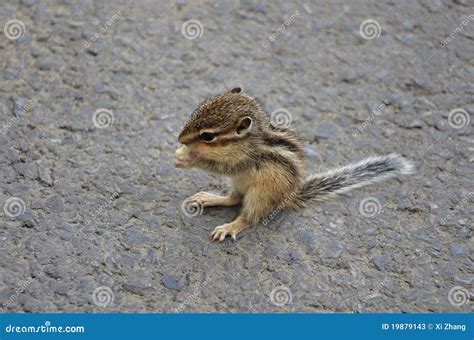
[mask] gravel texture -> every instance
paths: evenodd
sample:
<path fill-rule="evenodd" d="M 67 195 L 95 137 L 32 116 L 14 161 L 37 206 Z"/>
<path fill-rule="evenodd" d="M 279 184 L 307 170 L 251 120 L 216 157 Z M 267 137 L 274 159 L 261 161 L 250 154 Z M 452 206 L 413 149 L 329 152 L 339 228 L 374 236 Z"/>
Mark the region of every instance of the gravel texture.
<path fill-rule="evenodd" d="M 474 311 L 468 295 L 473 292 L 474 139 L 472 117 L 474 113 L 474 8 L 471 0 L 369 1 L 268 1 L 204 2 L 184 1 L 70 1 L 6 0 L 0 6 L 0 126 L 0 204 L 0 307 L 7 312 L 470 312 Z M 259 100 L 269 113 L 281 108 L 288 111 L 307 148 L 309 170 L 315 171 L 353 162 L 371 155 L 397 152 L 415 161 L 417 174 L 359 190 L 298 213 L 280 212 L 270 223 L 245 230 L 234 244 L 230 239 L 220 244 L 209 242 L 211 229 L 235 218 L 239 208 L 207 208 L 201 216 L 189 217 L 180 208 L 185 198 L 199 191 L 224 192 L 227 180 L 195 170 L 174 169 L 173 161 L 179 130 L 199 100 L 240 85 Z"/>

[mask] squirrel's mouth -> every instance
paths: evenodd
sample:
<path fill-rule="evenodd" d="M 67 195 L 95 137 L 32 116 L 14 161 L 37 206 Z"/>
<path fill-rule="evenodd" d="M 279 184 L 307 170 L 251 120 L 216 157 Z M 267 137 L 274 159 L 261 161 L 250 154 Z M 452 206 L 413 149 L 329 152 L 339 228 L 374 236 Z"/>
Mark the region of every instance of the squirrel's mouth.
<path fill-rule="evenodd" d="M 184 168 L 191 167 L 194 162 L 195 162 L 197 158 L 197 154 L 191 151 L 191 149 L 185 145 L 184 145 L 175 151 L 175 167 L 180 168 Z"/>

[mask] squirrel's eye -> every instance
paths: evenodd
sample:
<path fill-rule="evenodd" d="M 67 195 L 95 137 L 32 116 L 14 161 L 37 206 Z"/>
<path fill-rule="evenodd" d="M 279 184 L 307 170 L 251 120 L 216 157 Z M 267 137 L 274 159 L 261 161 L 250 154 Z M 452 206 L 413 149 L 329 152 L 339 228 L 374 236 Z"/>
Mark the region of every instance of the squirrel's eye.
<path fill-rule="evenodd" d="M 201 134 L 200 133 L 200 137 L 203 141 L 210 142 L 215 139 L 215 134 L 209 132 L 205 132 Z"/>

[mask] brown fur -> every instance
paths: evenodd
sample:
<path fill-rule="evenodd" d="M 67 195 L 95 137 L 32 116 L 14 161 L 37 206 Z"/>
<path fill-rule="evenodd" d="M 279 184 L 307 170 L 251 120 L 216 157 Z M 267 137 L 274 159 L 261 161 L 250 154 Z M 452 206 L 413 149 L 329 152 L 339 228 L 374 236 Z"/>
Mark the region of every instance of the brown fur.
<path fill-rule="evenodd" d="M 305 179 L 304 154 L 302 146 L 295 132 L 273 126 L 269 118 L 255 100 L 236 88 L 219 96 L 205 100 L 195 110 L 179 135 L 179 141 L 184 145 L 176 151 L 176 167 L 195 167 L 230 178 L 230 192 L 228 196 L 222 197 L 203 192 L 197 194 L 186 200 L 190 204 L 202 207 L 219 205 L 230 206 L 242 203 L 242 211 L 235 221 L 215 228 L 211 235 L 211 239 L 222 241 L 228 235 L 235 239 L 240 231 L 256 223 L 273 212 L 286 208 L 302 208 L 309 202 L 318 202 L 355 188 L 403 174 L 410 174 L 413 170 L 412 164 L 399 155 L 394 154 L 386 156 L 369 158 L 361 162 L 320 174 L 313 175 Z M 211 141 L 206 141 L 201 137 L 201 133 L 213 133 L 216 137 Z"/>
<path fill-rule="evenodd" d="M 303 163 L 304 159 L 303 147 L 292 130 L 282 130 L 271 126 L 269 117 L 264 112 L 254 99 L 242 93 L 234 93 L 230 91 L 222 95 L 206 100 L 198 106 L 187 123 L 179 136 L 179 140 L 188 147 L 192 160 L 187 163 L 185 167 L 195 167 L 231 178 L 231 189 L 229 197 L 235 198 L 241 201 L 242 207 L 238 227 L 229 227 L 227 234 L 233 235 L 233 231 L 258 223 L 261 219 L 269 214 L 285 200 L 289 194 L 297 191 L 303 185 L 304 171 Z M 239 125 L 240 120 L 249 116 L 252 120 L 252 126 L 249 133 L 243 137 L 237 136 L 235 132 Z M 217 136 L 215 141 L 209 143 L 199 139 L 199 134 L 208 131 L 215 132 Z M 201 194 L 200 199 L 194 198 L 200 204 L 209 205 L 210 197 L 206 200 Z M 222 233 L 217 235 L 221 239 Z"/>

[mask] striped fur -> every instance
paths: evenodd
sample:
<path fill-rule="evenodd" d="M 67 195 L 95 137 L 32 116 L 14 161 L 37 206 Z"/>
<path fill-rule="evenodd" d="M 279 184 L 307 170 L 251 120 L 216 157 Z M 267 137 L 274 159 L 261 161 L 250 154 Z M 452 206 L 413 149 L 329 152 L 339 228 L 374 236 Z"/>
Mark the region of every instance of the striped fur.
<path fill-rule="evenodd" d="M 298 192 L 296 204 L 301 207 L 304 206 L 309 202 L 316 202 L 326 200 L 338 194 L 342 193 L 374 183 L 380 182 L 384 180 L 402 175 L 410 174 L 414 172 L 414 167 L 410 162 L 401 156 L 396 154 L 391 154 L 386 156 L 372 157 L 356 163 L 322 173 L 309 176 L 302 187 Z"/>
<path fill-rule="evenodd" d="M 372 157 L 358 163 L 305 178 L 303 146 L 293 130 L 279 128 L 272 125 L 268 116 L 253 98 L 239 92 L 230 91 L 222 95 L 206 100 L 195 110 L 179 136 L 179 141 L 187 146 L 185 150 L 180 149 L 180 167 L 196 167 L 217 174 L 230 177 L 231 187 L 230 198 L 240 200 L 243 206 L 239 218 L 230 224 L 219 227 L 218 237 L 225 235 L 224 229 L 233 230 L 233 237 L 245 227 L 256 223 L 283 205 L 288 208 L 301 208 L 312 202 L 319 202 L 349 190 L 397 176 L 413 172 L 413 166 L 404 158 L 395 154 L 379 157 Z M 245 117 L 250 117 L 253 123 L 246 134 L 239 135 L 239 123 Z M 215 140 L 208 142 L 199 139 L 200 133 L 212 131 L 216 135 Z"/>

